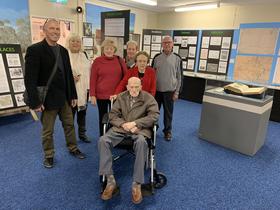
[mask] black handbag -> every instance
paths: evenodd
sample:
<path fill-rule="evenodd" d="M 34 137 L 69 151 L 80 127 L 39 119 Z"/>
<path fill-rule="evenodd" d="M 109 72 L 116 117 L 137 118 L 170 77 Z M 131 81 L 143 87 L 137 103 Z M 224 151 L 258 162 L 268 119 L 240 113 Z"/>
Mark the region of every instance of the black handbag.
<path fill-rule="evenodd" d="M 53 78 L 55 73 L 56 73 L 58 63 L 58 59 L 60 54 L 60 48 L 58 45 L 58 50 L 56 58 L 56 61 L 53 67 L 52 73 L 48 81 L 46 86 L 37 86 L 37 92 L 40 103 L 40 104 L 44 104 L 45 100 L 48 90 L 50 84 Z M 28 107 L 30 104 L 30 102 L 27 91 L 26 89 L 24 93 L 23 94 L 23 98 L 24 102 Z"/>

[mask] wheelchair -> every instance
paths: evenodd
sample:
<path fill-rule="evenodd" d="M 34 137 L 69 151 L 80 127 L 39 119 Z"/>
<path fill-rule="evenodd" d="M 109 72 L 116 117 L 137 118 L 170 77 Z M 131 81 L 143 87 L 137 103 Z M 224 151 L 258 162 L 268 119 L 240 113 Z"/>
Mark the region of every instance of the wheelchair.
<path fill-rule="evenodd" d="M 166 176 L 162 173 L 157 171 L 156 168 L 155 158 L 156 138 L 156 134 L 158 126 L 157 124 L 154 124 L 151 138 L 146 138 L 146 139 L 148 146 L 148 167 L 150 170 L 150 176 L 149 183 L 142 184 L 141 187 L 142 194 L 143 196 L 147 196 L 155 194 L 155 189 L 159 189 L 163 187 L 167 184 L 167 180 Z M 123 139 L 119 144 L 114 147 L 114 149 L 123 150 L 124 152 L 119 155 L 115 156 L 113 156 L 113 163 L 117 161 L 123 157 L 129 155 L 129 154 L 134 155 L 133 150 L 134 141 L 128 136 Z M 102 120 L 103 128 L 103 134 L 104 134 L 108 131 L 111 126 L 109 122 L 109 113 L 105 114 Z M 101 194 L 102 194 L 106 187 L 107 183 L 106 176 L 104 175 L 100 176 L 101 188 Z M 119 193 L 119 189 L 118 187 L 118 192 L 116 193 Z"/>

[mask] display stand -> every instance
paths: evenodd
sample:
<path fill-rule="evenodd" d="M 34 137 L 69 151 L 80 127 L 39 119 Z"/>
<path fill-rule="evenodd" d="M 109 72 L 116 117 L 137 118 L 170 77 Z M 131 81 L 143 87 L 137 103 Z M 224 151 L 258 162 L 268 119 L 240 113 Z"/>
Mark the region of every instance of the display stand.
<path fill-rule="evenodd" d="M 25 90 L 23 75 L 23 59 L 21 51 L 21 48 L 19 44 L 0 44 L 0 116 L 4 116 L 21 113 L 26 113 L 29 109 L 23 101 L 23 93 Z"/>
<path fill-rule="evenodd" d="M 107 38 L 108 38 L 114 41 L 117 46 L 117 50 L 116 54 L 123 58 L 126 56 L 126 50 L 125 45 L 129 40 L 129 32 L 130 14 L 130 10 L 123 10 L 119 11 L 101 12 L 101 37 L 102 41 Z"/>
<path fill-rule="evenodd" d="M 203 101 L 202 109 L 199 132 L 199 137 L 205 140 L 225 147 L 247 155 L 253 156 L 261 148 L 265 141 L 266 133 L 271 110 L 273 97 L 268 95 L 263 100 L 228 94 L 224 93 L 223 88 L 215 88 L 204 92 Z"/>

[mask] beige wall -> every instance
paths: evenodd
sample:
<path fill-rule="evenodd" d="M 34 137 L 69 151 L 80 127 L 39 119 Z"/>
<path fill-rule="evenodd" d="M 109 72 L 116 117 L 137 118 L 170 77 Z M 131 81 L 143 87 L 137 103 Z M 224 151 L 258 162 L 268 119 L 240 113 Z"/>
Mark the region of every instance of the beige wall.
<path fill-rule="evenodd" d="M 73 22 L 73 32 L 77 33 L 82 36 L 82 24 L 85 20 L 85 14 L 77 14 L 76 9 L 77 6 L 82 6 L 83 9 L 85 9 L 85 3 L 89 3 L 118 10 L 126 10 L 130 9 L 132 13 L 136 14 L 135 21 L 135 33 L 142 34 L 142 30 L 146 28 L 156 28 L 157 20 L 157 13 L 148 12 L 143 10 L 131 8 L 110 3 L 103 2 L 96 0 L 69 0 L 66 5 L 60 4 L 51 3 L 46 0 L 29 0 L 30 16 L 33 17 L 40 17 L 51 18 L 64 19 Z"/>
<path fill-rule="evenodd" d="M 218 29 L 239 28 L 240 23 L 245 23 L 268 22 L 280 22 L 280 3 L 276 4 L 254 6 L 222 6 L 218 9 L 192 12 L 177 13 L 173 12 L 162 13 L 158 15 L 157 27 L 161 29 Z"/>

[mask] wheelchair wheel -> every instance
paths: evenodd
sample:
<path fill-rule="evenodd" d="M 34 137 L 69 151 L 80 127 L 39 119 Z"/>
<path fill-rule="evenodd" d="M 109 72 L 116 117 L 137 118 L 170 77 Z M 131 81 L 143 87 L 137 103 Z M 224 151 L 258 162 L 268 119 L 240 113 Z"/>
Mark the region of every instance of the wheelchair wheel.
<path fill-rule="evenodd" d="M 154 188 L 159 189 L 163 187 L 167 184 L 167 179 L 165 175 L 163 173 L 159 172 L 155 174 L 154 181 Z"/>

